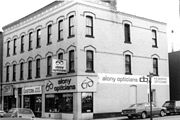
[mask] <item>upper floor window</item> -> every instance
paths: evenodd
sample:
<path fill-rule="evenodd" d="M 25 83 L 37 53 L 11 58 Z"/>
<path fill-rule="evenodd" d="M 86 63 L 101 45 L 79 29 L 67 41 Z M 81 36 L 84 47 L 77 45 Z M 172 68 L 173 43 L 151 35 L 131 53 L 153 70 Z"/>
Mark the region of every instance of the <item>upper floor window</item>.
<path fill-rule="evenodd" d="M 14 44 L 13 49 L 14 47 L 13 51 L 13 55 L 16 55 L 16 46 L 17 48 L 16 43 L 17 39 L 15 37 L 14 42 Z"/>
<path fill-rule="evenodd" d="M 75 36 L 74 31 L 74 15 L 71 15 L 69 18 L 69 37 L 74 37 Z"/>
<path fill-rule="evenodd" d="M 37 32 L 37 47 L 36 45 L 37 48 L 41 47 L 40 43 L 41 45 L 41 29 L 38 29 Z"/>
<path fill-rule="evenodd" d="M 16 81 L 16 64 L 13 64 L 13 77 L 12 81 Z"/>
<path fill-rule="evenodd" d="M 58 41 L 64 40 L 63 39 L 63 20 L 60 20 L 58 23 Z"/>
<path fill-rule="evenodd" d="M 20 80 L 23 80 L 24 78 L 24 63 L 22 61 L 20 64 Z"/>
<path fill-rule="evenodd" d="M 10 41 L 7 41 L 7 57 L 10 56 Z"/>
<path fill-rule="evenodd" d="M 131 56 L 129 55 L 125 55 L 125 74 L 131 74 Z"/>
<path fill-rule="evenodd" d="M 157 58 L 153 58 L 153 75 L 158 75 L 158 59 Z"/>
<path fill-rule="evenodd" d="M 36 59 L 36 78 L 40 78 L 40 59 Z"/>
<path fill-rule="evenodd" d="M 52 25 L 50 25 L 52 24 L 48 25 L 47 30 L 47 45 L 52 43 Z"/>
<path fill-rule="evenodd" d="M 6 82 L 9 82 L 9 66 L 6 66 Z"/>
<path fill-rule="evenodd" d="M 33 33 L 34 32 L 30 32 L 29 35 L 29 50 L 32 50 L 32 39 L 33 35 L 32 37 Z"/>
<path fill-rule="evenodd" d="M 70 50 L 72 51 L 69 51 L 69 72 L 75 72 L 75 68 L 73 67 L 75 67 L 74 63 L 75 65 L 74 60 L 74 50 Z"/>
<path fill-rule="evenodd" d="M 32 79 L 32 61 L 30 61 L 32 60 L 28 61 L 28 79 Z"/>
<path fill-rule="evenodd" d="M 21 50 L 20 50 L 22 54 L 24 51 L 24 35 L 22 35 L 21 38 Z"/>
<path fill-rule="evenodd" d="M 63 53 L 59 53 L 58 55 L 58 59 L 64 60 L 63 59 Z"/>
<path fill-rule="evenodd" d="M 93 17 L 91 16 L 86 16 L 86 37 L 93 37 Z"/>
<path fill-rule="evenodd" d="M 131 43 L 130 34 L 130 25 L 128 24 L 124 24 L 124 29 L 125 39 L 125 43 Z"/>
<path fill-rule="evenodd" d="M 47 58 L 47 76 L 51 76 L 52 74 L 52 58 L 53 57 L 49 56 Z"/>
<path fill-rule="evenodd" d="M 93 51 L 89 50 L 88 50 L 86 52 L 86 72 L 93 72 L 94 70 L 94 60 Z"/>
<path fill-rule="evenodd" d="M 152 47 L 157 47 L 157 31 L 153 29 L 152 32 L 152 37 L 153 43 Z"/>

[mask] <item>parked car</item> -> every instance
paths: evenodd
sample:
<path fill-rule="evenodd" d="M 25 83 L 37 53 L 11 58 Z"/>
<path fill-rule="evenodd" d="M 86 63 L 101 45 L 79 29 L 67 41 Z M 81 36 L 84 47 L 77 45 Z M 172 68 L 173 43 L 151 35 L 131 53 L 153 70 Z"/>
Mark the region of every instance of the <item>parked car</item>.
<path fill-rule="evenodd" d="M 173 114 L 180 113 L 180 101 L 172 100 L 171 101 L 167 101 L 163 104 L 163 108 L 164 106 L 167 110 L 167 113 L 168 115 Z"/>
<path fill-rule="evenodd" d="M 4 116 L 4 117 L 19 118 L 27 118 L 31 119 L 35 118 L 35 116 L 32 110 L 27 108 L 13 108 L 9 110 Z"/>
<path fill-rule="evenodd" d="M 136 103 L 138 104 L 134 104 L 129 107 L 129 108 L 122 110 L 122 115 L 126 116 L 130 119 L 131 119 L 135 117 L 139 117 L 143 119 L 144 119 L 149 116 L 150 116 L 150 103 Z M 165 116 L 166 114 L 166 108 L 162 107 L 158 107 L 154 104 L 152 104 L 152 115 L 156 115 Z"/>
<path fill-rule="evenodd" d="M 5 114 L 7 113 L 3 110 L 0 110 L 0 117 L 4 117 L 4 113 Z"/>

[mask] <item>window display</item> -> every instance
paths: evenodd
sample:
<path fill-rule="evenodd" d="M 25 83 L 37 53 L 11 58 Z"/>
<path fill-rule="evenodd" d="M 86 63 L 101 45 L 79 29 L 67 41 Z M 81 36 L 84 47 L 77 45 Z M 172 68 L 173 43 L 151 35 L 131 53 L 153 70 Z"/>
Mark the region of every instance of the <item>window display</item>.
<path fill-rule="evenodd" d="M 82 113 L 86 113 L 93 112 L 93 93 L 82 93 Z"/>
<path fill-rule="evenodd" d="M 73 111 L 73 94 L 71 93 L 64 93 L 62 94 L 46 94 L 45 99 L 45 112 L 58 113 L 62 112 L 63 113 L 72 113 Z"/>

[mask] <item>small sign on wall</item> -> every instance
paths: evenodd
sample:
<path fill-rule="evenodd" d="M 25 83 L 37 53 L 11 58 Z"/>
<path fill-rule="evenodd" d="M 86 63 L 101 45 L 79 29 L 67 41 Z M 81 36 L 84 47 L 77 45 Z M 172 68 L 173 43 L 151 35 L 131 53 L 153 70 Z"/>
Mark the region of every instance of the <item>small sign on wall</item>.
<path fill-rule="evenodd" d="M 66 73 L 67 71 L 67 61 L 66 60 L 54 59 L 52 61 L 52 72 L 61 73 Z"/>

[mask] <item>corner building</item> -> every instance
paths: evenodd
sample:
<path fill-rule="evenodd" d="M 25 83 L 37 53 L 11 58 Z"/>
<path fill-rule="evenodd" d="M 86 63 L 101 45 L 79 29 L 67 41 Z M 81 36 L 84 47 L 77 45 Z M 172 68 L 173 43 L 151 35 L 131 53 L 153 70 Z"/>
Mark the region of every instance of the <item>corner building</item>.
<path fill-rule="evenodd" d="M 118 113 L 123 109 L 134 103 L 145 102 L 149 102 L 149 89 L 147 76 L 149 72 L 153 73 L 152 84 L 153 101 L 158 105 L 162 105 L 164 101 L 169 99 L 168 54 L 167 50 L 166 27 L 165 23 L 160 22 L 128 14 L 116 11 L 116 1 L 84 0 L 68 0 L 66 1 L 56 1 L 10 24 L 3 27 L 4 34 L 3 75 L 3 107 L 6 111 L 13 107 L 24 107 L 31 108 L 37 117 L 43 117 L 60 118 L 70 120 L 81 120 L 90 119 L 101 114 Z M 52 72 L 52 63 L 53 59 L 62 59 L 67 62 L 66 73 L 58 73 Z"/>

